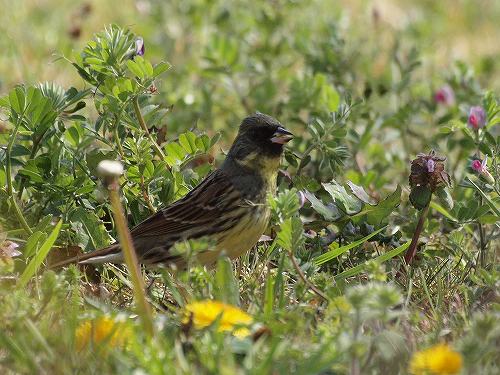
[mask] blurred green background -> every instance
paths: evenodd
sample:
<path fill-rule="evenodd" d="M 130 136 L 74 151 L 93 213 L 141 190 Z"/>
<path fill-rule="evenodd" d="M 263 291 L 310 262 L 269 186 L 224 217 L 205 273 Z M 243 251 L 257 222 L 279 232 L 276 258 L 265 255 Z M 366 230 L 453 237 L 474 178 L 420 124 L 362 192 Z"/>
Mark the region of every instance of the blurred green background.
<path fill-rule="evenodd" d="M 299 1 L 223 1 L 191 0 L 187 1 L 133 0 L 110 1 L 38 0 L 23 0 L 16 2 L 1 0 L 0 47 L 0 92 L 4 93 L 13 85 L 24 82 L 54 81 L 64 86 L 82 84 L 76 72 L 69 64 L 55 60 L 57 55 L 70 55 L 72 50 L 79 51 L 94 33 L 111 23 L 129 26 L 131 30 L 145 38 L 148 57 L 157 60 L 165 59 L 174 65 L 173 75 L 183 76 L 182 88 L 172 87 L 170 82 L 164 82 L 164 89 L 169 92 L 176 91 L 176 96 L 169 97 L 174 103 L 186 95 L 189 103 L 199 82 L 206 49 L 214 34 L 224 36 L 229 32 L 238 34 L 229 35 L 244 49 L 250 44 L 272 42 L 261 39 L 270 35 L 265 28 L 275 29 L 277 35 L 271 34 L 274 39 L 302 39 L 302 43 L 314 45 L 315 35 L 327 27 L 337 28 L 344 39 L 346 49 L 352 51 L 354 64 L 369 60 L 370 64 L 359 79 L 367 79 L 379 76 L 385 72 L 388 59 L 396 41 L 418 45 L 425 58 L 425 74 L 441 69 L 448 69 L 454 60 L 464 60 L 473 65 L 490 87 L 499 88 L 500 27 L 500 2 L 493 0 L 392 1 L 368 1 L 364 0 L 336 1 L 321 0 Z M 299 75 L 305 52 L 291 48 L 293 43 L 281 47 L 287 64 L 292 64 Z"/>

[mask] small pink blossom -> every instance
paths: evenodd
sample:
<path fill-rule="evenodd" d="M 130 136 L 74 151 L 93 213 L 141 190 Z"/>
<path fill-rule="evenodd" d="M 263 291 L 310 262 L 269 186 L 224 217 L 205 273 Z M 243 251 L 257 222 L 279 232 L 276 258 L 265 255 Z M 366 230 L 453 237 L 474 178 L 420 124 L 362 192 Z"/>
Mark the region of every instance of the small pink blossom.
<path fill-rule="evenodd" d="M 453 89 L 448 85 L 444 85 L 439 89 L 436 92 L 434 96 L 434 100 L 438 103 L 442 104 L 446 106 L 450 106 L 454 105 L 455 101 L 455 97 Z"/>
<path fill-rule="evenodd" d="M 484 109 L 480 106 L 475 106 L 470 109 L 468 120 L 468 125 L 474 129 L 474 130 L 478 130 L 480 128 L 484 127 L 486 123 L 486 113 Z"/>
<path fill-rule="evenodd" d="M 481 172 L 482 171 L 484 167 L 481 161 L 476 159 L 472 161 L 471 166 L 472 169 L 477 172 Z"/>
<path fill-rule="evenodd" d="M 471 162 L 471 168 L 487 181 L 488 183 L 492 184 L 496 183 L 493 177 L 487 168 L 487 159 L 486 157 L 483 161 L 476 159 Z"/>

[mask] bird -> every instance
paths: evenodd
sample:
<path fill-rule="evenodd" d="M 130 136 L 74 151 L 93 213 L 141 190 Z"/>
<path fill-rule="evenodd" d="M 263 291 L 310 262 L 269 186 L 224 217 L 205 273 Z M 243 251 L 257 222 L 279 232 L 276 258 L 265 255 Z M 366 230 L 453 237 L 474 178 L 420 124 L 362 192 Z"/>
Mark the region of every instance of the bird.
<path fill-rule="evenodd" d="M 237 135 L 222 164 L 182 198 L 163 208 L 131 229 L 131 236 L 139 263 L 149 266 L 170 266 L 186 268 L 186 256 L 173 253 L 172 248 L 176 243 L 188 240 L 205 238 L 215 247 L 194 253 L 195 261 L 202 265 L 212 266 L 223 252 L 231 259 L 237 258 L 252 249 L 268 226 L 271 212 L 266 200 L 269 194 L 275 195 L 277 187 L 277 176 L 285 144 L 293 139 L 293 135 L 277 119 L 259 112 L 242 119 Z M 74 263 L 84 264 L 123 263 L 124 257 L 119 242 L 107 247 L 87 253 L 51 266 L 55 268 Z"/>

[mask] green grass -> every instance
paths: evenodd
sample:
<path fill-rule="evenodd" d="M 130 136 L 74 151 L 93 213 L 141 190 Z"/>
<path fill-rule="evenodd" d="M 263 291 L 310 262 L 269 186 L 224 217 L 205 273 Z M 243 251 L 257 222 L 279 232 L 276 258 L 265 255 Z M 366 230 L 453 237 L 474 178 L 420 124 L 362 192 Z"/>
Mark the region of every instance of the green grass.
<path fill-rule="evenodd" d="M 407 374 L 414 353 L 445 342 L 462 357 L 462 374 L 497 374 L 499 369 L 498 266 L 500 145 L 498 91 L 500 86 L 499 5 L 493 1 L 406 1 L 292 2 L 156 1 L 88 2 L 27 0 L 14 5 L 3 1 L 0 46 L 0 259 L 0 369 L 1 373 L 296 374 Z M 273 214 L 267 235 L 271 237 L 234 263 L 222 257 L 213 270 L 194 265 L 187 271 L 142 270 L 148 303 L 153 309 L 153 335 L 143 329 L 127 267 L 107 265 L 96 270 L 73 267 L 50 272 L 45 265 L 65 257 L 105 246 L 118 237 L 110 203 L 96 172 L 102 159 L 122 160 L 126 172 L 120 180 L 122 201 L 130 227 L 184 195 L 222 161 L 243 116 L 256 110 L 274 115 L 297 135 L 286 152 L 278 182 L 278 196 L 269 200 Z M 445 168 L 453 182 L 442 191 L 434 191 L 418 237 L 417 255 L 408 266 L 403 259 L 422 214 L 410 204 L 410 161 L 433 150 L 446 157 Z M 201 300 L 216 300 L 235 305 L 254 317 L 250 335 L 241 339 L 219 328 L 225 316 L 214 316 L 214 324 L 202 330 L 185 316 L 186 304 Z M 486 125 L 477 132 L 466 124 L 471 106 L 482 106 L 486 113 Z M 79 336 L 90 320 L 103 336 L 89 345 L 82 345 Z M 456 100 L 450 106 L 435 102 L 434 93 L 445 84 L 452 88 Z M 209 245 L 202 241 L 177 244 L 174 251 L 192 253 Z M 145 57 L 129 59 L 137 34 L 145 40 Z M 485 160 L 492 182 L 470 167 L 472 159 Z M 22 255 L 13 257 L 13 241 Z M 308 199 L 300 206 L 298 190 Z M 99 328 L 96 322 L 112 322 Z"/>

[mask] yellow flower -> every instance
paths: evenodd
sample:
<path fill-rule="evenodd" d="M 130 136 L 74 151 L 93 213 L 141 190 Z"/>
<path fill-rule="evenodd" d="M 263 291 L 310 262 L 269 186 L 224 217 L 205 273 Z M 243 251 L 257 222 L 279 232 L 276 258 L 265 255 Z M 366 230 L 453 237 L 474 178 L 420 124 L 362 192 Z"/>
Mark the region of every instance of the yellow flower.
<path fill-rule="evenodd" d="M 247 326 L 253 322 L 253 318 L 251 316 L 235 306 L 225 304 L 217 301 L 208 300 L 206 301 L 193 302 L 185 306 L 185 314 L 183 322 L 185 324 L 191 321 L 196 329 L 201 329 L 207 327 L 219 319 L 218 331 L 233 331 L 234 335 L 240 338 L 247 337 L 250 333 L 249 329 L 241 326 Z"/>
<path fill-rule="evenodd" d="M 409 369 L 411 373 L 419 375 L 424 374 L 434 374 L 439 375 L 456 374 L 462 369 L 462 358 L 460 354 L 450 349 L 449 345 L 443 344 L 439 344 L 425 350 L 415 353 L 412 358 L 410 364 Z"/>
<path fill-rule="evenodd" d="M 123 346 L 129 337 L 130 335 L 130 329 L 122 322 L 118 322 L 111 318 L 107 317 L 98 317 L 100 318 L 85 321 L 78 326 L 75 333 L 75 341 L 76 349 L 80 351 L 92 344 L 99 346 L 99 345 L 103 345 L 103 349 L 111 347 Z"/>

